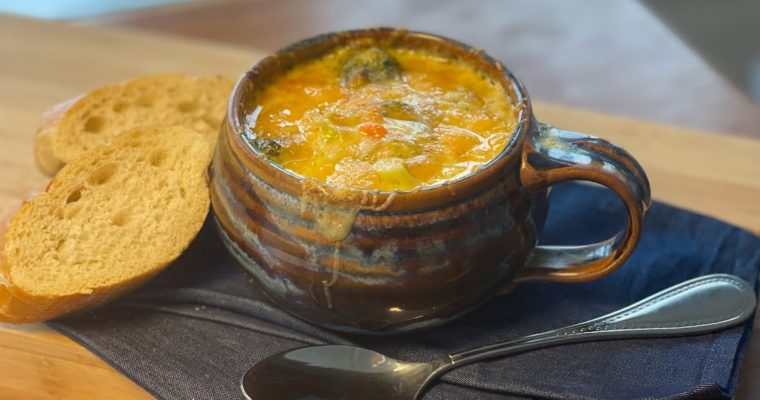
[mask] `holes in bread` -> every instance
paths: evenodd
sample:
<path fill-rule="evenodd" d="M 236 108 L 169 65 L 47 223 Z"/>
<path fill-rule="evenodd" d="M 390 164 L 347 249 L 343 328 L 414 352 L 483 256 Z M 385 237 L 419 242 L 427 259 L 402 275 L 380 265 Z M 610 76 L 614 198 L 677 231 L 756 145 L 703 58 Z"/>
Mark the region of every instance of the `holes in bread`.
<path fill-rule="evenodd" d="M 60 252 L 62 250 L 66 243 L 66 239 L 64 238 L 60 239 L 59 239 L 57 243 L 55 248 L 56 252 Z"/>
<path fill-rule="evenodd" d="M 165 149 L 155 149 L 151 154 L 149 158 L 150 164 L 157 167 L 161 166 L 165 164 L 167 159 L 167 153 Z"/>
<path fill-rule="evenodd" d="M 152 107 L 154 104 L 154 100 L 152 97 L 146 96 L 145 95 L 140 97 L 137 100 L 137 105 L 143 107 Z"/>
<path fill-rule="evenodd" d="M 84 128 L 85 131 L 91 133 L 98 133 L 102 131 L 104 127 L 106 122 L 104 118 L 96 116 L 92 116 L 85 121 Z"/>
<path fill-rule="evenodd" d="M 179 190 L 179 194 L 182 199 L 185 199 L 186 197 L 186 191 L 184 187 L 180 187 Z"/>
<path fill-rule="evenodd" d="M 198 104 L 194 101 L 182 101 L 178 103 L 177 108 L 180 112 L 187 113 L 193 112 L 193 111 L 197 110 L 198 106 Z"/>
<path fill-rule="evenodd" d="M 55 250 L 52 254 L 52 256 L 56 261 L 60 261 L 60 258 L 64 258 L 63 255 L 67 254 L 71 254 L 75 246 L 76 242 L 71 240 L 68 238 L 60 238 L 56 243 Z"/>
<path fill-rule="evenodd" d="M 67 205 L 64 209 L 64 218 L 67 219 L 71 219 L 75 217 L 81 210 L 83 206 L 82 207 L 82 203 L 70 203 L 72 204 L 67 204 Z"/>
<path fill-rule="evenodd" d="M 112 163 L 109 163 L 102 165 L 92 172 L 88 178 L 88 183 L 95 185 L 101 185 L 107 183 L 113 176 L 117 168 L 116 164 Z"/>
<path fill-rule="evenodd" d="M 82 193 L 83 188 L 80 187 L 73 190 L 66 199 L 66 203 L 67 205 L 78 201 L 81 199 Z"/>
<path fill-rule="evenodd" d="M 128 211 L 126 210 L 120 210 L 112 216 L 111 221 L 114 226 L 118 226 L 120 227 L 125 225 L 128 221 L 130 216 Z"/>
<path fill-rule="evenodd" d="M 113 105 L 112 110 L 113 108 L 113 111 L 118 113 L 123 111 L 127 108 L 129 107 L 129 103 L 123 102 L 117 102 L 117 103 Z"/>

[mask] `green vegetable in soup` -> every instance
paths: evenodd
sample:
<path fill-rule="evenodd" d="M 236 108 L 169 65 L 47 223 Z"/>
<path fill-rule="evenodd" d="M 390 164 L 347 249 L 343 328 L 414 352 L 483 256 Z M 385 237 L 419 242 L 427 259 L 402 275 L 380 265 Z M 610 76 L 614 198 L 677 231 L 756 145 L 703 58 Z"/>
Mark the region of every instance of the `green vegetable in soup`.
<path fill-rule="evenodd" d="M 385 139 L 375 144 L 362 158 L 369 161 L 373 161 L 385 158 L 410 158 L 415 156 L 421 154 L 423 150 L 422 146 L 416 143 L 399 139 Z"/>
<path fill-rule="evenodd" d="M 319 141 L 325 144 L 330 144 L 340 140 L 340 131 L 333 125 L 327 122 L 322 122 L 319 126 Z"/>
<path fill-rule="evenodd" d="M 376 161 L 373 165 L 373 167 L 380 179 L 381 183 L 388 187 L 404 190 L 410 189 L 418 185 L 419 183 L 409 172 L 404 165 L 403 160 L 399 158 L 386 158 Z"/>
<path fill-rule="evenodd" d="M 341 80 L 344 86 L 356 88 L 371 83 L 379 83 L 400 78 L 401 74 L 401 70 L 400 65 L 397 60 L 381 49 L 374 47 L 361 49 L 344 63 L 341 69 Z"/>
<path fill-rule="evenodd" d="M 399 120 L 416 121 L 421 121 L 422 118 L 416 107 L 408 103 L 396 100 L 388 100 L 382 102 L 381 105 L 382 115 L 385 117 Z"/>
<path fill-rule="evenodd" d="M 268 157 L 272 159 L 276 159 L 280 154 L 282 149 L 282 145 L 275 139 L 268 139 L 256 138 L 252 143 L 255 148 L 260 152 Z"/>

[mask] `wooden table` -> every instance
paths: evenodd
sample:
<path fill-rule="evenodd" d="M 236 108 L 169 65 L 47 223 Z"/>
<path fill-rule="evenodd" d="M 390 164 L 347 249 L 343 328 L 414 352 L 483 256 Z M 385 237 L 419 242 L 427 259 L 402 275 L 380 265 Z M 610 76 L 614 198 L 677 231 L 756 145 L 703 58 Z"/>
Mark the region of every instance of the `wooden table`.
<path fill-rule="evenodd" d="M 43 186 L 47 180 L 33 168 L 32 139 L 42 111 L 50 105 L 97 86 L 129 78 L 140 74 L 179 71 L 200 74 L 219 74 L 235 77 L 261 56 L 261 52 L 243 48 L 157 36 L 153 34 L 100 29 L 75 29 L 65 25 L 0 16 L 0 158 L 0 209 L 7 209 L 24 197 Z M 649 174 L 656 199 L 715 216 L 760 234 L 760 141 L 745 138 L 707 133 L 604 115 L 540 102 L 535 105 L 538 116 L 543 120 L 571 130 L 578 130 L 602 136 L 626 148 L 639 159 Z M 150 395 L 79 345 L 41 325 L 20 326 L 0 325 L 0 399 L 149 399 Z M 760 347 L 754 342 L 742 371 L 740 400 L 760 398 Z"/>
<path fill-rule="evenodd" d="M 546 0 L 386 0 L 382 1 L 328 0 L 197 0 L 192 2 L 115 14 L 89 20 L 84 23 L 144 29 L 170 34 L 236 44 L 273 51 L 302 38 L 325 32 L 369 26 L 396 26 L 442 34 L 483 49 L 502 61 L 521 78 L 535 100 L 550 101 L 554 103 L 710 131 L 737 133 L 760 139 L 760 108 L 713 70 L 638 0 L 576 0 L 569 2 Z M 715 26 L 726 22 L 717 20 Z"/>

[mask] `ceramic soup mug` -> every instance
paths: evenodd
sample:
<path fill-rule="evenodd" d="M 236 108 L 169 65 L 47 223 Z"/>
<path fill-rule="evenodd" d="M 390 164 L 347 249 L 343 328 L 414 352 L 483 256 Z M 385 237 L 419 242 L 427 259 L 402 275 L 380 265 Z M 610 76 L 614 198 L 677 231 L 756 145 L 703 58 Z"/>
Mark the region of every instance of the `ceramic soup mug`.
<path fill-rule="evenodd" d="M 617 269 L 631 254 L 640 236 L 644 215 L 650 203 L 650 189 L 646 175 L 632 155 L 600 138 L 561 130 L 536 121 L 526 89 L 500 62 L 462 43 L 434 35 L 384 28 L 327 34 L 307 39 L 263 59 L 242 76 L 234 88 L 210 172 L 213 211 L 225 245 L 251 277 L 253 282 L 274 304 L 309 322 L 332 329 L 366 333 L 395 333 L 439 325 L 463 314 L 517 284 L 528 281 L 585 282 L 599 278 Z M 423 50 L 469 63 L 498 83 L 519 111 L 517 124 L 505 148 L 492 160 L 469 175 L 440 184 L 408 191 L 385 192 L 307 185 L 306 180 L 264 157 L 246 138 L 246 124 L 256 106 L 261 89 L 287 69 L 358 40 Z M 591 181 L 606 186 L 621 198 L 628 210 L 627 228 L 604 242 L 578 246 L 537 246 L 547 211 L 550 185 L 567 180 Z M 342 232 L 338 240 L 324 229 Z"/>

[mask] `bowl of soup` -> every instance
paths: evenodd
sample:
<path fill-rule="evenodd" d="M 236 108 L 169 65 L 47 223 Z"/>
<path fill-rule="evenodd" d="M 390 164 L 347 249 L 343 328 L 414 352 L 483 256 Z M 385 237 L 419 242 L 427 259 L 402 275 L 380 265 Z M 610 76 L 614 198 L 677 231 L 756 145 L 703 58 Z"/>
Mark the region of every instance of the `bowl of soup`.
<path fill-rule="evenodd" d="M 649 200 L 649 187 L 643 170 L 628 153 L 600 139 L 557 129 L 535 121 L 525 87 L 501 64 L 481 51 L 440 36 L 389 28 L 376 28 L 327 34 L 301 41 L 261 60 L 241 77 L 234 89 L 210 171 L 213 214 L 226 247 L 270 301 L 298 317 L 326 328 L 365 333 L 396 333 L 439 325 L 463 314 L 524 280 L 583 282 L 603 276 L 618 267 L 634 248 Z M 621 196 L 630 213 L 626 230 L 604 242 L 571 248 L 537 246 L 547 210 L 550 185 L 570 178 L 602 183 Z"/>

